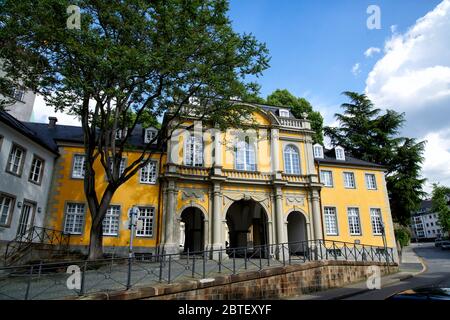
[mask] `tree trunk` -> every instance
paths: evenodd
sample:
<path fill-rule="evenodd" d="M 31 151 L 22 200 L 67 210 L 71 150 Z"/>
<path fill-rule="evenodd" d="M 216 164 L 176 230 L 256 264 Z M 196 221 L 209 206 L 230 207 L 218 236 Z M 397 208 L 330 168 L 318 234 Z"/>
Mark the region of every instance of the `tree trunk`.
<path fill-rule="evenodd" d="M 90 234 L 90 238 L 89 251 L 88 260 L 92 260 L 101 259 L 103 258 L 103 246 L 102 242 L 103 234 L 102 236 L 103 230 L 102 222 L 95 224 L 94 226 L 94 222 L 91 227 Z"/>

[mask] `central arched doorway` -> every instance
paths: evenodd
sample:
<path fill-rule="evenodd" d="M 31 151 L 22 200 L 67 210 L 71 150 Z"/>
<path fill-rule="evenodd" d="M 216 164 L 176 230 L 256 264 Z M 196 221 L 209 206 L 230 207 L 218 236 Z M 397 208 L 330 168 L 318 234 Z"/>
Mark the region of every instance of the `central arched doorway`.
<path fill-rule="evenodd" d="M 264 246 L 268 244 L 268 223 L 267 215 L 263 207 L 258 202 L 251 200 L 241 200 L 232 204 L 228 210 L 226 216 L 229 238 L 228 248 L 242 248 L 236 252 L 241 256 L 244 251 L 251 255 L 256 257 L 259 256 L 259 251 L 264 256 L 267 248 L 261 249 L 261 246 Z"/>
<path fill-rule="evenodd" d="M 182 231 L 184 228 L 184 241 L 180 241 L 183 245 L 183 253 L 193 252 L 197 252 L 204 251 L 204 217 L 202 212 L 199 208 L 191 207 L 184 209 L 181 215 L 181 222 L 183 226 Z M 183 234 L 180 235 L 183 237 Z"/>
<path fill-rule="evenodd" d="M 308 241 L 307 233 L 306 220 L 304 216 L 301 212 L 295 211 L 289 214 L 287 220 L 288 222 L 287 227 L 288 231 L 289 253 L 296 255 L 305 255 L 308 247 L 307 239 Z"/>

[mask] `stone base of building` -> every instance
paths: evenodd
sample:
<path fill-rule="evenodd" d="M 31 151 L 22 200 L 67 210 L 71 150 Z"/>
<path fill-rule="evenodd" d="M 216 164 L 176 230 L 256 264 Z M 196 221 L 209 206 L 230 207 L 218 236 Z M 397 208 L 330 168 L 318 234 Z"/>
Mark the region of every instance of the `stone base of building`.
<path fill-rule="evenodd" d="M 87 300 L 101 300 L 105 299 L 118 300 L 134 300 L 138 299 L 155 300 L 249 300 L 258 299 L 277 299 L 296 296 L 343 286 L 367 279 L 372 273 L 367 267 L 372 266 L 379 266 L 381 275 L 398 272 L 398 265 L 388 265 L 378 262 L 323 261 L 315 261 L 298 265 L 293 265 L 264 269 L 260 271 L 245 272 L 234 275 L 226 275 L 220 276 L 209 282 L 194 280 L 170 284 L 161 284 L 123 291 L 111 292 L 107 295 L 99 293 L 77 298 Z"/>

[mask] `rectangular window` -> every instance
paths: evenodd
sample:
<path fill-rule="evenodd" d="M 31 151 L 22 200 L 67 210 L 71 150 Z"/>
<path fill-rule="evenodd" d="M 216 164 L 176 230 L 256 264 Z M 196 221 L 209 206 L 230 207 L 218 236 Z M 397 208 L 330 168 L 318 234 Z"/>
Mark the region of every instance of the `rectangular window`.
<path fill-rule="evenodd" d="M 41 182 L 44 165 L 44 160 L 36 156 L 34 156 L 32 163 L 29 177 L 29 181 L 34 182 L 32 183 L 40 184 Z"/>
<path fill-rule="evenodd" d="M 202 167 L 203 165 L 203 141 L 201 137 L 193 135 L 192 134 L 189 138 L 188 136 L 185 146 L 185 163 L 187 166 Z"/>
<path fill-rule="evenodd" d="M 139 207 L 139 220 L 143 221 L 142 224 L 143 227 L 142 230 L 136 230 L 136 236 L 141 237 L 151 237 L 153 234 L 153 230 L 154 214 L 155 208 L 151 207 Z"/>
<path fill-rule="evenodd" d="M 9 225 L 10 218 L 12 214 L 14 207 L 14 198 L 8 196 L 3 194 L 0 194 L 0 224 L 1 226 L 5 226 Z"/>
<path fill-rule="evenodd" d="M 120 213 L 120 206 L 116 205 L 111 205 L 108 209 L 103 221 L 103 235 L 106 236 L 117 236 L 118 234 L 119 227 Z"/>
<path fill-rule="evenodd" d="M 355 178 L 354 173 L 350 172 L 344 172 L 344 186 L 347 188 L 355 188 L 356 186 L 355 182 Z"/>
<path fill-rule="evenodd" d="M 327 236 L 328 235 L 338 235 L 337 218 L 336 212 L 336 208 L 334 207 L 325 207 L 324 210 L 324 219 L 326 231 Z"/>
<path fill-rule="evenodd" d="M 333 187 L 333 180 L 332 171 L 321 171 L 320 173 L 321 177 L 321 181 L 324 185 L 326 187 Z"/>
<path fill-rule="evenodd" d="M 366 177 L 366 181 L 367 189 L 371 190 L 375 190 L 377 189 L 376 178 L 375 174 L 366 174 L 365 177 Z"/>
<path fill-rule="evenodd" d="M 383 226 L 381 213 L 381 209 L 375 208 L 371 209 L 370 210 L 371 223 L 374 236 L 375 235 L 382 235 Z"/>
<path fill-rule="evenodd" d="M 13 144 L 9 157 L 7 168 L 7 172 L 20 176 L 22 173 L 23 165 L 26 153 L 24 149 L 21 147 L 17 145 Z"/>
<path fill-rule="evenodd" d="M 85 156 L 83 155 L 74 155 L 73 166 L 72 173 L 72 177 L 81 179 L 84 178 L 85 172 L 85 167 L 86 165 L 85 160 Z"/>
<path fill-rule="evenodd" d="M 149 184 L 155 184 L 157 179 L 157 162 L 155 161 L 150 161 L 149 163 L 140 170 L 140 183 Z"/>
<path fill-rule="evenodd" d="M 126 167 L 126 158 L 122 158 L 120 163 L 119 166 L 119 178 L 122 175 Z M 110 162 L 109 162 L 111 173 L 113 172 L 113 161 L 110 157 Z M 107 179 L 107 176 L 106 177 Z"/>
<path fill-rule="evenodd" d="M 357 208 L 348 208 L 348 219 L 350 235 L 361 235 L 361 229 L 360 222 L 359 209 Z"/>
<path fill-rule="evenodd" d="M 74 234 L 78 234 L 78 235 L 82 234 L 84 222 L 85 206 L 84 204 L 76 203 L 68 203 L 66 207 L 66 212 L 64 228 L 64 233 Z"/>
<path fill-rule="evenodd" d="M 25 88 L 21 86 L 13 88 L 12 93 L 12 97 L 17 100 L 19 101 L 23 101 L 25 93 Z"/>

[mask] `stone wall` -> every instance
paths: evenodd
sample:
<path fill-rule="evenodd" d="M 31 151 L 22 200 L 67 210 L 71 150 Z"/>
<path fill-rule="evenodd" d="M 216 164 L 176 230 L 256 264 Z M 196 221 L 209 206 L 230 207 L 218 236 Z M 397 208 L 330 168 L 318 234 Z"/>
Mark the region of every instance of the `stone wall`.
<path fill-rule="evenodd" d="M 253 272 L 246 272 L 234 275 L 226 275 L 217 277 L 208 281 L 195 280 L 169 284 L 163 284 L 110 293 L 100 293 L 83 297 L 79 299 L 102 299 L 121 300 L 144 299 L 189 300 L 235 300 L 258 299 L 277 299 L 329 289 L 364 280 L 368 277 L 367 267 L 374 265 L 379 266 L 382 275 L 398 272 L 398 265 L 388 266 L 382 263 L 376 262 L 321 261 L 315 261 L 299 265 L 293 265 L 281 267 L 276 267 Z"/>

